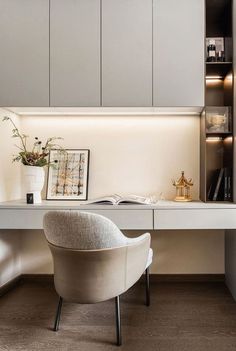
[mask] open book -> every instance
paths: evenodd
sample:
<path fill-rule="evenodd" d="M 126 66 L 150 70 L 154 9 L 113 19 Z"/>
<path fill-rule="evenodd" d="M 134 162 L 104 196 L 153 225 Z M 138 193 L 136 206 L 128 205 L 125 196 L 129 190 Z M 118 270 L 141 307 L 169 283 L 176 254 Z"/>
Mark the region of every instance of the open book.
<path fill-rule="evenodd" d="M 112 194 L 114 195 L 111 195 L 95 199 L 87 202 L 87 204 L 106 204 L 110 205 L 129 204 L 142 204 L 146 205 L 154 203 L 151 198 L 134 195 L 130 195 L 123 197 L 117 194 Z"/>

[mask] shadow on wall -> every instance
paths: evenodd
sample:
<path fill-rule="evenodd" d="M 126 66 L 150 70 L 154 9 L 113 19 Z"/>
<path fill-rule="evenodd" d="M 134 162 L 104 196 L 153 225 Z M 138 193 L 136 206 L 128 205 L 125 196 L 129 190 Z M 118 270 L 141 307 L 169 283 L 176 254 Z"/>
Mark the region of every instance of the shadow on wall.
<path fill-rule="evenodd" d="M 169 230 L 160 230 L 158 231 L 150 231 L 151 237 L 151 246 L 154 252 L 153 262 L 151 266 L 151 273 L 158 274 L 224 274 L 225 270 L 224 255 L 224 230 L 183 230 L 179 231 Z M 144 232 L 142 231 L 125 231 L 125 235 L 132 237 L 138 236 Z"/>
<path fill-rule="evenodd" d="M 8 231 L 0 230 L 0 248 L 1 246 L 0 255 L 0 287 L 21 273 L 20 265 L 19 249 L 20 245 L 20 235 L 19 231 L 7 230 Z"/>
<path fill-rule="evenodd" d="M 22 274 L 49 274 L 53 273 L 53 263 L 51 253 L 46 240 L 43 230 L 22 230 L 21 243 L 21 266 Z"/>
<path fill-rule="evenodd" d="M 151 246 L 154 251 L 153 263 L 151 267 L 151 273 L 156 274 L 224 274 L 224 230 L 197 230 L 173 231 L 169 230 L 163 231 L 150 231 L 151 235 Z M 21 263 L 22 269 L 22 273 L 27 274 L 49 274 L 53 273 L 53 263 L 50 251 L 47 244 L 44 234 L 42 230 L 24 230 L 21 237 L 22 241 L 21 247 L 22 257 Z M 124 231 L 125 235 L 133 237 L 138 236 L 145 231 Z"/>
<path fill-rule="evenodd" d="M 52 259 L 45 250 L 34 250 L 34 253 L 27 253 L 23 252 L 21 257 L 22 267 L 22 274 L 52 274 L 53 272 L 53 264 Z"/>

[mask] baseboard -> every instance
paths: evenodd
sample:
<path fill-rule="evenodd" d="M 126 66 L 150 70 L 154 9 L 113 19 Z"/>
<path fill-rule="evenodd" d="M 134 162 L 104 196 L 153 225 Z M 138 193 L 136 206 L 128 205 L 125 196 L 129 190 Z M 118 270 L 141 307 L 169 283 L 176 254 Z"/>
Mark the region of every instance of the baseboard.
<path fill-rule="evenodd" d="M 198 283 L 217 282 L 225 282 L 225 274 L 150 274 L 150 283 L 181 283 L 194 282 Z M 0 297 L 16 287 L 18 285 L 24 283 L 28 283 L 53 284 L 53 274 L 23 274 L 18 276 L 1 287 L 0 288 Z M 140 281 L 144 281 L 145 277 L 143 276 Z"/>
<path fill-rule="evenodd" d="M 174 283 L 179 283 L 194 282 L 198 283 L 217 282 L 224 282 L 225 280 L 225 275 L 223 274 L 151 274 L 150 277 L 150 281 L 154 283 L 161 283 L 159 282 L 165 283 L 163 282 L 169 283 L 173 282 Z"/>
<path fill-rule="evenodd" d="M 14 278 L 13 279 L 2 286 L 0 288 L 0 297 L 7 293 L 11 290 L 15 288 L 20 282 L 21 278 L 20 274 L 19 276 L 18 276 Z"/>
<path fill-rule="evenodd" d="M 223 274 L 150 274 L 150 279 L 152 283 L 159 282 L 193 282 L 224 282 L 225 280 L 225 275 Z M 53 274 L 23 274 L 21 277 L 22 281 L 29 282 L 46 283 L 53 282 Z M 141 278 L 144 279 L 144 277 Z"/>

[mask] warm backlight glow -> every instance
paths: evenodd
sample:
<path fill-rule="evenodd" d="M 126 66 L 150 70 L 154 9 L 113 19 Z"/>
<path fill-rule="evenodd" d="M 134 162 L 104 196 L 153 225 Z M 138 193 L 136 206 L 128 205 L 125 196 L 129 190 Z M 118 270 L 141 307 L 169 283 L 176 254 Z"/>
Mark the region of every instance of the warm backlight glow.
<path fill-rule="evenodd" d="M 223 79 L 223 77 L 219 75 L 214 75 L 210 76 L 206 76 L 206 79 L 209 80 L 219 80 Z"/>
<path fill-rule="evenodd" d="M 213 85 L 222 84 L 223 82 L 224 81 L 220 78 L 208 78 L 207 76 L 206 80 L 206 84 L 209 85 Z"/>
<path fill-rule="evenodd" d="M 217 142 L 222 140 L 222 137 L 207 137 L 206 140 L 208 142 Z"/>

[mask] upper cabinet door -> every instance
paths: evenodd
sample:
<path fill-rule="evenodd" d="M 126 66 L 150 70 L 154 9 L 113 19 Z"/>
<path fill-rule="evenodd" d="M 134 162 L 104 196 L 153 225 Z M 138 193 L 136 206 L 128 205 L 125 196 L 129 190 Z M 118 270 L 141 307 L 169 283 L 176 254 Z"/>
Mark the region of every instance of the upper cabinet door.
<path fill-rule="evenodd" d="M 152 0 L 102 0 L 102 106 L 152 106 Z"/>
<path fill-rule="evenodd" d="M 8 107 L 17 106 L 49 106 L 49 0 L 0 0 L 0 106 Z"/>
<path fill-rule="evenodd" d="M 204 36 L 204 0 L 154 0 L 153 15 L 153 98 L 154 106 L 178 107 L 179 106 L 204 106 L 204 53 L 205 47 Z"/>
<path fill-rule="evenodd" d="M 100 0 L 51 0 L 50 17 L 50 106 L 100 106 Z"/>

